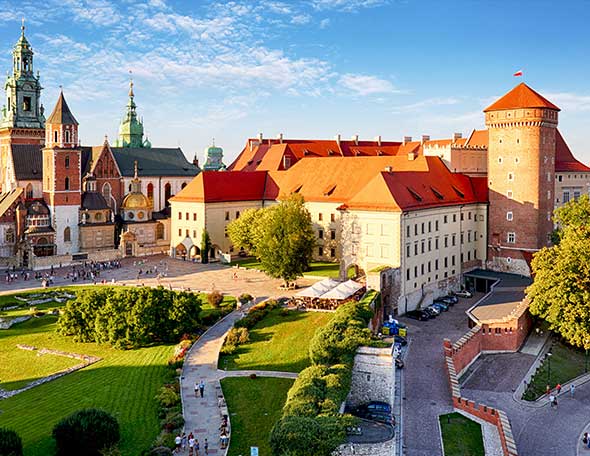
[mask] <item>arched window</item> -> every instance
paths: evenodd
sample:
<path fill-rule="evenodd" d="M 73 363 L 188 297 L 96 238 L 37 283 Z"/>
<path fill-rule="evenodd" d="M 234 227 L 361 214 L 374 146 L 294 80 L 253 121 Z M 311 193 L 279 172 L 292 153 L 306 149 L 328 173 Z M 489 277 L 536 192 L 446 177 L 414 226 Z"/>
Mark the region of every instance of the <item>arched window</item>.
<path fill-rule="evenodd" d="M 148 183 L 147 188 L 147 196 L 152 206 L 153 206 L 153 199 L 154 187 L 152 183 Z"/>
<path fill-rule="evenodd" d="M 65 158 L 65 167 L 67 170 L 70 166 L 70 159 L 69 155 L 66 155 Z M 66 131 L 66 142 L 69 142 L 69 137 L 68 139 L 69 132 Z"/>
<path fill-rule="evenodd" d="M 54 142 L 57 143 L 58 141 L 58 132 L 56 129 L 54 132 Z"/>
<path fill-rule="evenodd" d="M 33 198 L 33 188 L 31 183 L 28 183 L 26 187 L 26 199 L 30 199 Z"/>
<path fill-rule="evenodd" d="M 185 182 L 183 182 L 181 186 L 181 189 L 184 189 L 186 187 L 187 183 Z"/>
<path fill-rule="evenodd" d="M 64 188 L 65 190 L 69 190 L 70 188 L 70 182 L 69 177 L 66 177 L 64 183 Z"/>
<path fill-rule="evenodd" d="M 156 239 L 159 240 L 163 240 L 164 238 L 164 226 L 162 223 L 158 222 L 156 226 Z"/>
<path fill-rule="evenodd" d="M 165 184 L 165 205 L 168 206 L 169 204 L 169 199 L 171 196 L 171 185 L 169 182 Z"/>
<path fill-rule="evenodd" d="M 66 227 L 64 230 L 64 242 L 71 242 L 71 232 L 70 227 Z"/>
<path fill-rule="evenodd" d="M 65 141 L 66 143 L 70 143 L 70 132 L 71 131 L 67 130 L 65 132 Z"/>
<path fill-rule="evenodd" d="M 111 194 L 112 190 L 110 185 L 107 181 L 103 186 L 102 188 L 102 192 L 103 196 L 106 201 L 107 205 L 111 206 Z"/>

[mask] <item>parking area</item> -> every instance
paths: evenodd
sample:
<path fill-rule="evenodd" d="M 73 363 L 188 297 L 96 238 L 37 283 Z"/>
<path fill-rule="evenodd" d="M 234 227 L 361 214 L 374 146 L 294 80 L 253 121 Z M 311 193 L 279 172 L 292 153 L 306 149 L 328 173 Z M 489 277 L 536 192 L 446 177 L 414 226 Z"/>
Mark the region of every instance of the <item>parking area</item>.
<path fill-rule="evenodd" d="M 403 455 L 412 456 L 435 456 L 442 455 L 438 425 L 438 414 L 452 412 L 451 395 L 445 371 L 443 351 L 443 338 L 456 340 L 469 330 L 468 317 L 464 312 L 482 297 L 484 293 L 477 293 L 474 297 L 467 299 L 461 298 L 458 303 L 434 319 L 426 321 L 418 321 L 403 317 L 399 318 L 408 326 L 409 344 L 404 358 L 402 404 Z"/>

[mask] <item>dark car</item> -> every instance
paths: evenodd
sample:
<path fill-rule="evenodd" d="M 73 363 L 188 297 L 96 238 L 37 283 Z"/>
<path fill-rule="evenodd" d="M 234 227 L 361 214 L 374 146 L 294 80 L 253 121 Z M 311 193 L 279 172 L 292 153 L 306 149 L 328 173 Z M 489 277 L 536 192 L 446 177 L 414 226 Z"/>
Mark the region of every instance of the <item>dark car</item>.
<path fill-rule="evenodd" d="M 434 303 L 441 302 L 447 305 L 452 306 L 457 302 L 459 301 L 451 298 L 452 297 L 446 296 L 442 296 L 444 297 L 440 297 L 434 300 Z"/>
<path fill-rule="evenodd" d="M 405 337 L 397 335 L 394 336 L 394 341 L 395 343 L 399 343 L 402 346 L 406 346 L 407 344 L 407 340 Z"/>
<path fill-rule="evenodd" d="M 438 315 L 435 310 L 431 309 L 427 307 L 423 310 L 430 315 L 430 318 L 434 318 Z"/>
<path fill-rule="evenodd" d="M 392 413 L 391 406 L 387 403 L 379 401 L 374 401 L 363 405 L 362 405 L 353 410 L 352 414 L 358 417 L 395 426 L 395 419 Z"/>
<path fill-rule="evenodd" d="M 408 311 L 405 315 L 409 318 L 417 320 L 423 321 L 427 320 L 431 318 L 430 314 L 423 310 L 415 310 L 411 311 Z"/>
<path fill-rule="evenodd" d="M 447 295 L 442 298 L 448 301 L 452 302 L 452 304 L 454 304 L 458 303 L 459 300 L 457 296 L 451 295 Z"/>
<path fill-rule="evenodd" d="M 432 305 L 432 306 L 437 308 L 441 311 L 448 311 L 450 306 L 450 305 L 441 301 L 434 301 Z"/>

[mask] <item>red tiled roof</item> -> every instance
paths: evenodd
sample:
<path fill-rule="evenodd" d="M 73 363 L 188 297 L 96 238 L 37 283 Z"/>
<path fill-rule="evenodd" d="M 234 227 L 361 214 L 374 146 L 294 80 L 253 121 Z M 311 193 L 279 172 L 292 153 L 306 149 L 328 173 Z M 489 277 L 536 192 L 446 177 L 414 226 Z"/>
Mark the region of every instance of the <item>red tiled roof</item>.
<path fill-rule="evenodd" d="M 482 130 L 473 130 L 464 146 L 470 147 L 474 147 L 487 148 L 489 140 L 489 133 L 487 129 Z"/>
<path fill-rule="evenodd" d="M 556 141 L 555 164 L 555 172 L 590 172 L 590 168 L 579 161 L 575 158 L 558 129 L 556 132 Z"/>
<path fill-rule="evenodd" d="M 546 108 L 559 111 L 560 109 L 541 95 L 532 89 L 524 83 L 521 83 L 491 105 L 484 109 L 484 112 L 502 110 L 524 108 Z"/>
<path fill-rule="evenodd" d="M 251 201 L 267 199 L 275 199 L 278 195 L 278 187 L 269 177 L 267 172 L 261 171 L 220 172 L 216 171 L 203 171 L 197 176 L 183 189 L 177 194 L 171 198 L 171 201 L 180 202 L 204 202 Z"/>

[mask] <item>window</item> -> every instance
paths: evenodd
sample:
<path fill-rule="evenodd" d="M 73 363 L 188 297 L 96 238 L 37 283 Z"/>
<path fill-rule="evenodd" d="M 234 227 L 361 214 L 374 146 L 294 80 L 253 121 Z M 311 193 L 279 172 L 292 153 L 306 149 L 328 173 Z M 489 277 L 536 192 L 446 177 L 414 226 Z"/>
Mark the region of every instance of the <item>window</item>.
<path fill-rule="evenodd" d="M 425 242 L 423 239 L 421 242 L 421 253 L 423 254 L 425 251 Z"/>
<path fill-rule="evenodd" d="M 156 226 L 156 239 L 160 240 L 164 239 L 164 226 L 162 223 L 158 222 Z"/>
<path fill-rule="evenodd" d="M 95 220 L 97 221 L 101 221 L 102 219 L 102 214 L 101 212 L 97 212 L 95 215 Z"/>
<path fill-rule="evenodd" d="M 414 224 L 414 234 L 417 235 L 418 235 L 418 225 L 416 224 Z"/>
<path fill-rule="evenodd" d="M 323 256 L 323 247 L 320 246 L 318 249 L 318 252 L 319 256 Z"/>
<path fill-rule="evenodd" d="M 456 234 L 452 234 L 452 246 L 455 246 L 456 244 Z"/>
<path fill-rule="evenodd" d="M 319 221 L 323 221 L 323 214 L 321 213 L 318 214 L 318 219 Z"/>
<path fill-rule="evenodd" d="M 70 143 L 70 131 L 68 130 L 67 129 L 64 133 L 65 138 L 64 142 L 66 143 Z M 69 166 L 69 157 L 66 157 L 66 159 Z M 68 167 L 67 165 L 66 167 Z"/>
<path fill-rule="evenodd" d="M 32 184 L 28 183 L 26 189 L 26 198 L 29 199 L 33 198 L 33 189 Z"/>
<path fill-rule="evenodd" d="M 409 225 L 405 228 L 407 228 L 406 231 L 406 235 L 409 239 L 410 235 L 410 227 Z"/>
<path fill-rule="evenodd" d="M 455 255 L 453 255 L 452 254 L 451 261 L 452 266 L 455 266 Z"/>
<path fill-rule="evenodd" d="M 64 237 L 64 242 L 71 242 L 71 232 L 70 227 L 66 227 L 64 230 L 63 239 Z"/>
<path fill-rule="evenodd" d="M 181 220 L 182 220 L 182 212 L 179 212 L 178 215 L 178 219 Z"/>
<path fill-rule="evenodd" d="M 230 217 L 230 215 L 229 211 L 226 211 L 225 214 L 225 221 L 229 221 Z"/>
<path fill-rule="evenodd" d="M 407 244 L 406 247 L 406 256 L 409 258 L 411 255 L 411 248 L 410 244 Z"/>
<path fill-rule="evenodd" d="M 519 157 L 515 157 L 515 163 L 518 164 L 519 162 Z M 518 144 L 518 139 L 517 142 Z"/>
<path fill-rule="evenodd" d="M 512 181 L 514 180 L 514 176 L 513 173 L 508 173 L 507 179 L 509 180 L 507 181 Z"/>
<path fill-rule="evenodd" d="M 65 156 L 64 165 L 67 170 L 70 166 L 70 159 L 69 155 L 67 155 Z M 67 135 L 66 138 L 66 142 L 70 142 L 67 139 Z M 65 132 L 68 133 L 70 132 Z"/>
<path fill-rule="evenodd" d="M 188 222 L 189 218 L 189 214 L 187 211 L 185 214 L 185 218 Z"/>
<path fill-rule="evenodd" d="M 5 232 L 5 242 L 8 243 L 14 243 L 15 237 L 14 231 L 12 228 L 8 228 Z"/>
<path fill-rule="evenodd" d="M 187 183 L 185 182 L 184 181 L 181 185 L 181 189 L 184 189 L 186 187 Z"/>
<path fill-rule="evenodd" d="M 428 231 L 430 234 L 431 230 L 432 225 L 430 220 L 428 223 Z"/>
<path fill-rule="evenodd" d="M 414 278 L 417 278 L 418 274 L 418 267 L 416 266 L 414 266 Z"/>
<path fill-rule="evenodd" d="M 453 214 L 453 222 L 456 222 L 457 216 L 456 218 L 456 214 Z"/>
<path fill-rule="evenodd" d="M 513 232 L 508 232 L 507 235 L 507 243 L 514 244 L 516 239 L 516 234 Z"/>
<path fill-rule="evenodd" d="M 468 231 L 468 235 L 467 240 L 469 242 L 471 242 L 471 231 Z"/>
<path fill-rule="evenodd" d="M 503 160 L 502 157 L 498 157 L 498 163 L 501 164 L 502 164 Z"/>
<path fill-rule="evenodd" d="M 439 261 L 437 258 L 435 261 L 435 270 L 438 270 L 439 268 Z"/>
<path fill-rule="evenodd" d="M 444 241 L 444 247 L 447 248 L 448 246 L 448 236 L 445 236 Z"/>
<path fill-rule="evenodd" d="M 564 191 L 563 194 L 563 203 L 566 203 L 570 201 L 570 192 L 568 191 Z"/>
<path fill-rule="evenodd" d="M 576 191 L 575 189 L 574 194 L 574 198 L 575 200 L 579 199 L 580 195 L 580 191 Z"/>
<path fill-rule="evenodd" d="M 563 177 L 562 175 L 558 175 L 557 178 L 559 182 L 562 182 Z"/>
<path fill-rule="evenodd" d="M 54 142 L 57 143 L 58 141 L 58 132 L 56 129 L 54 132 Z"/>
<path fill-rule="evenodd" d="M 410 280 L 410 268 L 407 268 L 406 273 L 406 280 Z"/>
<path fill-rule="evenodd" d="M 197 213 L 193 213 L 193 221 L 196 221 L 197 219 Z"/>
<path fill-rule="evenodd" d="M 186 237 L 189 237 L 189 230 L 187 229 L 186 228 L 185 233 Z"/>
<path fill-rule="evenodd" d="M 171 185 L 168 181 L 168 183 L 166 183 L 164 188 L 165 192 L 165 205 L 168 206 L 169 204 L 169 200 L 172 195 L 171 192 Z"/>
<path fill-rule="evenodd" d="M 178 235 L 181 236 L 182 236 L 182 231 L 180 228 L 178 231 Z"/>
<path fill-rule="evenodd" d="M 437 238 L 439 237 L 435 238 L 435 250 L 438 250 L 439 248 L 439 238 Z"/>
<path fill-rule="evenodd" d="M 550 182 L 551 182 L 551 174 L 549 171 L 547 174 L 547 181 Z"/>
<path fill-rule="evenodd" d="M 460 234 L 460 238 L 461 244 L 464 244 L 464 234 L 462 231 Z"/>
<path fill-rule="evenodd" d="M 551 198 L 551 192 L 549 189 L 547 192 L 547 199 L 550 200 Z"/>
<path fill-rule="evenodd" d="M 430 239 L 428 239 L 428 249 L 429 253 L 432 249 L 431 250 L 432 244 L 432 240 Z"/>
<path fill-rule="evenodd" d="M 509 211 L 506 213 L 506 217 L 507 221 L 512 221 L 513 219 L 513 212 Z"/>
<path fill-rule="evenodd" d="M 439 229 L 439 220 L 436 220 L 435 223 L 435 231 L 438 231 Z"/>
<path fill-rule="evenodd" d="M 443 222 L 443 223 L 447 224 L 445 223 L 448 223 L 448 216 L 446 215 L 444 215 Z"/>
<path fill-rule="evenodd" d="M 421 223 L 421 233 L 424 234 L 425 232 L 425 224 L 423 223 Z"/>
<path fill-rule="evenodd" d="M 416 243 L 414 243 L 414 255 L 418 255 L 418 244 Z"/>
<path fill-rule="evenodd" d="M 25 97 L 27 96 L 23 97 L 23 112 L 24 110 L 26 112 L 31 111 L 31 97 Z"/>
<path fill-rule="evenodd" d="M 107 182 L 103 185 L 102 192 L 103 196 L 108 205 L 110 206 L 112 202 L 111 201 L 111 187 L 109 183 Z"/>
<path fill-rule="evenodd" d="M 152 183 L 148 183 L 147 188 L 147 196 L 152 206 L 153 206 L 154 192 L 154 186 Z M 111 176 L 112 174 L 112 168 L 111 170 Z"/>
<path fill-rule="evenodd" d="M 508 190 L 507 193 L 507 197 L 511 199 L 512 197 L 513 199 L 513 192 L 512 190 Z"/>
<path fill-rule="evenodd" d="M 448 266 L 448 257 L 445 257 L 444 260 L 444 267 L 447 268 Z"/>
<path fill-rule="evenodd" d="M 463 221 L 464 221 L 464 213 L 461 213 L 460 216 L 460 220 Z"/>
<path fill-rule="evenodd" d="M 70 182 L 69 177 L 65 177 L 64 184 L 64 188 L 65 190 L 69 190 L 70 188 Z"/>
<path fill-rule="evenodd" d="M 468 215 L 468 220 L 471 220 L 472 218 L 472 214 L 469 210 Z"/>
<path fill-rule="evenodd" d="M 237 220 L 240 216 L 240 211 L 236 211 L 236 218 Z"/>
<path fill-rule="evenodd" d="M 428 261 L 427 268 L 428 273 L 432 272 L 431 271 L 431 261 Z"/>
<path fill-rule="evenodd" d="M 423 276 L 425 272 L 424 265 L 425 264 L 421 264 L 421 273 Z"/>
<path fill-rule="evenodd" d="M 323 239 L 323 230 L 319 229 L 321 230 L 318 230 L 318 237 L 319 239 Z"/>
<path fill-rule="evenodd" d="M 336 256 L 336 252 L 335 248 L 331 248 L 330 251 L 330 255 L 331 257 L 335 257 Z"/>
<path fill-rule="evenodd" d="M 335 222 L 335 214 L 333 213 L 331 213 L 330 217 L 330 221 L 333 222 Z"/>
<path fill-rule="evenodd" d="M 470 261 L 471 259 L 471 253 L 469 250 L 467 253 L 467 260 Z"/>
<path fill-rule="evenodd" d="M 331 240 L 335 240 L 336 238 L 336 230 L 331 230 L 330 234 Z"/>

